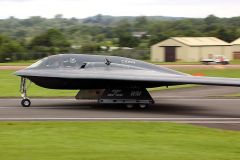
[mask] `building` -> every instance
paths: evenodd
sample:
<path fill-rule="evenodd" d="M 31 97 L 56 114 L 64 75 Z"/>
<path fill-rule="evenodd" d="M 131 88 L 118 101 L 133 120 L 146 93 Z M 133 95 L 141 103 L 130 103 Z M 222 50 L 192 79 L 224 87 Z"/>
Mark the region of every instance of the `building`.
<path fill-rule="evenodd" d="M 214 37 L 173 37 L 156 44 L 151 47 L 151 61 L 168 62 L 182 61 L 191 62 L 197 62 L 202 60 L 203 59 L 207 58 L 211 58 L 215 55 L 223 55 L 227 58 L 231 60 L 233 59 L 232 50 L 232 44 L 226 42 Z"/>
<path fill-rule="evenodd" d="M 236 59 L 240 59 L 240 38 L 237 39 L 231 43 L 232 45 L 233 58 Z"/>

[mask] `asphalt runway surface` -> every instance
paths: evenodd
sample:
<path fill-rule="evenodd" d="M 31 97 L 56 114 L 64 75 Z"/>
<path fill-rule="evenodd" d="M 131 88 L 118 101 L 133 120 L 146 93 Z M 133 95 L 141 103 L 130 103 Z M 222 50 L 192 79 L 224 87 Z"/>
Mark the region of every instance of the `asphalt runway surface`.
<path fill-rule="evenodd" d="M 240 130 L 240 99 L 231 99 L 220 96 L 225 94 L 240 93 L 240 88 L 234 87 L 224 87 L 202 86 L 194 88 L 186 88 L 184 89 L 160 91 L 151 93 L 156 102 L 154 105 L 150 105 L 147 109 L 137 109 L 139 108 L 128 109 L 122 105 L 100 105 L 95 102 L 97 101 L 87 100 L 63 99 L 32 99 L 32 106 L 28 108 L 21 107 L 20 103 L 21 99 L 0 99 L 0 120 L 5 121 L 46 121 L 44 120 L 53 121 L 107 121 L 111 120 L 134 121 L 160 121 L 165 122 L 188 123 L 210 127 L 234 130 Z"/>

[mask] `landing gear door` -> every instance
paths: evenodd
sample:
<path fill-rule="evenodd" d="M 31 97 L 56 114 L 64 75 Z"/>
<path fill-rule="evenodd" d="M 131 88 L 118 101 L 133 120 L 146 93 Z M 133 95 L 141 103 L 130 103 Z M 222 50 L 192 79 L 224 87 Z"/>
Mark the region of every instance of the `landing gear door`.
<path fill-rule="evenodd" d="M 75 97 L 77 99 L 91 99 L 89 100 L 93 99 L 97 99 L 103 94 L 104 90 L 100 89 L 96 90 L 97 89 L 82 89 L 84 90 L 80 90 Z"/>
<path fill-rule="evenodd" d="M 149 104 L 154 103 L 153 99 L 152 98 L 148 92 L 145 88 L 125 88 L 123 89 L 106 89 L 103 93 L 102 95 L 99 99 L 99 103 L 145 103 Z"/>

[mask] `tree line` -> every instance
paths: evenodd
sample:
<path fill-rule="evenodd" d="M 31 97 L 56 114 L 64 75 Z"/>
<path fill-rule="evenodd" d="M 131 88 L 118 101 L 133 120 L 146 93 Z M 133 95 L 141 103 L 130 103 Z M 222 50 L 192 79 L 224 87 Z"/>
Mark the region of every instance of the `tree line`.
<path fill-rule="evenodd" d="M 78 53 L 87 53 L 117 55 L 123 55 L 129 57 L 141 59 L 145 59 L 149 58 L 149 47 L 154 44 L 170 37 L 183 36 L 189 36 L 193 37 L 198 36 L 213 36 L 221 39 L 230 42 L 240 37 L 240 17 L 226 18 L 221 18 L 211 15 L 205 18 L 158 17 L 147 17 L 143 16 L 135 17 L 115 17 L 100 15 L 98 15 L 84 19 L 70 18 L 69 19 L 65 18 L 61 15 L 56 15 L 55 18 L 49 19 L 38 17 L 31 17 L 27 19 L 19 19 L 12 17 L 0 20 L 0 62 L 31 59 L 37 59 L 48 55 L 73 52 Z M 111 47 L 119 47 L 119 49 L 111 52 Z M 123 47 L 128 47 L 128 50 L 120 49 Z"/>

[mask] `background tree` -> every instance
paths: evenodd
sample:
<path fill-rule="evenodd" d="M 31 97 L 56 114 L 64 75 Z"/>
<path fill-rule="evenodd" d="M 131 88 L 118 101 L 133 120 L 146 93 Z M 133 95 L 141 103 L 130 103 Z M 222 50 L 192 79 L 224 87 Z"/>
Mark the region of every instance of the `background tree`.
<path fill-rule="evenodd" d="M 134 38 L 131 34 L 125 33 L 121 35 L 120 34 L 119 41 L 119 46 L 122 47 L 131 47 L 129 48 L 137 47 L 139 43 L 139 39 L 135 37 Z"/>
<path fill-rule="evenodd" d="M 70 43 L 60 31 L 56 29 L 49 29 L 48 31 L 44 33 L 33 38 L 31 42 L 30 43 L 29 48 L 35 52 L 39 52 L 48 53 L 48 55 L 50 55 L 58 53 L 68 52 L 70 49 L 71 44 Z"/>
<path fill-rule="evenodd" d="M 25 48 L 18 42 L 9 38 L 10 37 L 0 35 L 0 62 L 13 61 L 20 59 L 24 59 L 25 57 L 25 53 L 24 55 Z"/>
<path fill-rule="evenodd" d="M 240 37 L 240 17 L 226 18 L 221 18 L 211 15 L 205 18 L 183 18 L 173 17 L 151 16 L 141 16 L 135 17 L 127 16 L 117 17 L 101 15 L 101 14 L 83 19 L 71 18 L 63 18 L 63 15 L 59 14 L 53 18 L 49 19 L 37 16 L 34 16 L 27 19 L 19 19 L 12 17 L 5 19 L 0 19 L 0 31 L 1 35 L 5 35 L 5 40 L 0 47 L 2 60 L 9 57 L 12 59 L 41 58 L 48 55 L 60 53 L 90 51 L 95 53 L 97 52 L 101 53 L 101 46 L 108 47 L 129 47 L 148 51 L 150 46 L 170 37 L 187 36 L 204 36 L 208 37 L 210 36 L 217 37 L 228 42 L 230 42 Z M 129 51 L 118 50 L 113 53 L 112 51 L 107 51 L 109 55 L 116 55 L 121 54 L 129 56 L 133 54 L 133 50 Z M 137 38 L 133 36 L 134 32 L 143 32 L 147 35 Z M 140 52 L 134 52 L 134 54 L 139 54 L 140 56 Z M 148 55 L 139 57 L 149 57 L 149 51 Z M 71 46 L 78 46 L 76 47 L 71 48 Z M 78 48 L 82 45 L 82 49 Z"/>

